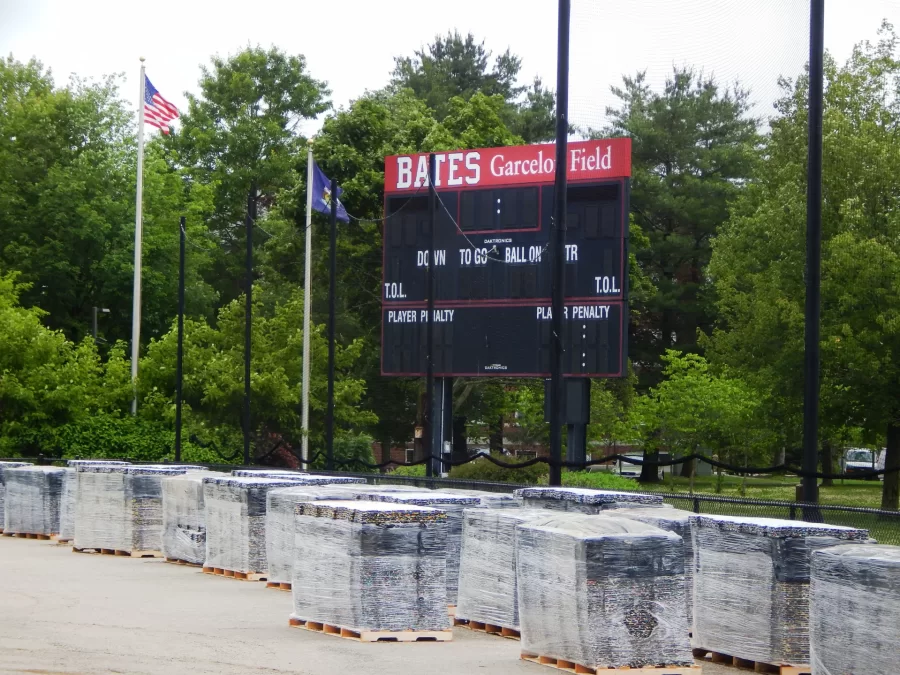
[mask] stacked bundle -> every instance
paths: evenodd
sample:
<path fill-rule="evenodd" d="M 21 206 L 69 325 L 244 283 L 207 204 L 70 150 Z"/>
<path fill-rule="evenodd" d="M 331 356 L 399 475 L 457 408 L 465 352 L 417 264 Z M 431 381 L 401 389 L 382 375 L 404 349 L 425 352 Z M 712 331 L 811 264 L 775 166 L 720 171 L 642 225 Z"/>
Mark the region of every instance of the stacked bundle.
<path fill-rule="evenodd" d="M 6 482 L 5 475 L 6 471 L 16 468 L 26 466 L 32 466 L 32 463 L 28 462 L 0 462 L 0 530 L 2 532 L 5 515 L 4 517 L 5 489 Z"/>
<path fill-rule="evenodd" d="M 4 532 L 49 535 L 58 535 L 60 527 L 60 509 L 65 473 L 70 470 L 58 467 L 36 466 L 26 466 L 5 471 L 6 489 L 6 500 L 4 520 Z"/>
<path fill-rule="evenodd" d="M 437 491 L 404 492 L 376 493 L 365 495 L 364 499 L 380 502 L 388 502 L 397 504 L 423 506 L 432 506 L 446 513 L 446 540 L 446 568 L 447 600 L 450 605 L 457 605 L 459 567 L 462 532 L 463 511 L 467 508 L 482 506 L 480 497 L 446 493 Z"/>
<path fill-rule="evenodd" d="M 811 553 L 815 550 L 851 541 L 867 541 L 867 530 L 798 521 L 726 516 L 691 516 L 696 558 L 694 593 L 694 644 L 699 648 L 761 663 L 802 665 L 809 663 L 809 574 Z"/>
<path fill-rule="evenodd" d="M 480 499 L 482 507 L 495 509 L 500 508 L 520 508 L 522 505 L 522 501 L 516 498 L 512 493 L 494 492 L 475 490 L 444 488 L 439 491 L 449 494 L 453 494 L 476 497 Z"/>
<path fill-rule="evenodd" d="M 683 543 L 680 537 L 647 524 L 611 515 L 601 518 L 579 514 L 550 515 L 518 525 L 516 542 L 518 593 L 523 655 L 552 657 L 590 668 L 606 668 L 691 665 L 693 661 L 689 643 L 684 594 Z"/>
<path fill-rule="evenodd" d="M 129 462 L 100 460 L 71 460 L 67 460 L 67 465 L 71 470 L 66 472 L 64 479 L 60 513 L 60 522 L 59 541 L 70 541 L 74 538 L 76 497 L 77 493 L 77 473 L 75 467 L 82 465 L 104 465 L 121 466 L 128 465 Z"/>
<path fill-rule="evenodd" d="M 165 477 L 162 481 L 163 512 L 162 523 L 162 553 L 164 557 L 196 564 L 202 564 L 205 558 L 206 546 L 206 522 L 203 485 L 203 476 L 218 475 L 211 472 L 192 472 L 182 475 Z"/>
<path fill-rule="evenodd" d="M 459 575 L 459 586 L 456 619 L 474 621 L 515 630 L 519 630 L 519 616 L 517 596 L 515 541 L 517 524 L 547 517 L 546 509 L 484 509 L 464 510 Z"/>
<path fill-rule="evenodd" d="M 267 570 L 265 525 L 267 494 L 270 490 L 298 484 L 297 480 L 226 476 L 222 477 L 204 476 L 203 485 L 206 519 L 206 546 L 204 567 L 248 574 L 265 574 Z"/>
<path fill-rule="evenodd" d="M 231 472 L 231 476 L 240 477 L 275 478 L 281 478 L 282 476 L 295 477 L 305 476 L 310 475 L 304 472 L 298 471 L 272 469 L 236 469 Z"/>
<path fill-rule="evenodd" d="M 612 516 L 595 518 L 579 514 L 558 514 L 518 525 L 516 541 L 518 597 L 524 652 L 562 659 L 590 667 L 636 667 L 662 665 L 689 665 L 692 661 L 687 635 L 683 571 L 683 542 L 678 536 L 644 523 Z"/>
<path fill-rule="evenodd" d="M 811 665 L 814 675 L 854 673 L 897 673 L 897 646 L 900 642 L 900 547 L 875 545 L 852 545 L 848 544 L 815 551 L 811 558 L 810 620 Z"/>
<path fill-rule="evenodd" d="M 291 584 L 295 529 L 294 525 L 296 504 L 326 499 L 356 499 L 357 495 L 352 490 L 337 486 L 325 486 L 297 486 L 270 490 L 267 495 L 266 518 L 266 553 L 268 565 L 268 583 L 273 584 Z"/>
<path fill-rule="evenodd" d="M 515 490 L 514 494 L 517 498 L 522 499 L 525 506 L 593 514 L 609 509 L 641 505 L 658 507 L 663 505 L 662 496 L 636 493 L 578 488 L 548 487 L 529 487 Z"/>
<path fill-rule="evenodd" d="M 441 511 L 423 507 L 394 504 L 336 500 L 302 503 L 296 506 L 296 533 L 292 585 L 294 611 L 291 617 L 293 622 L 319 622 L 357 631 L 443 631 L 449 629 L 445 579 L 446 517 Z"/>
<path fill-rule="evenodd" d="M 77 486 L 74 547 L 78 549 L 109 549 L 143 554 L 160 553 L 162 541 L 162 477 L 186 473 L 184 468 L 140 466 L 76 465 Z"/>
<path fill-rule="evenodd" d="M 672 532 L 683 538 L 684 552 L 684 566 L 686 605 L 688 623 L 689 627 L 693 620 L 693 597 L 694 555 L 690 522 L 692 512 L 665 506 L 661 508 L 650 508 L 642 507 L 617 509 L 610 512 L 612 516 L 629 518 L 650 524 L 660 529 Z"/>

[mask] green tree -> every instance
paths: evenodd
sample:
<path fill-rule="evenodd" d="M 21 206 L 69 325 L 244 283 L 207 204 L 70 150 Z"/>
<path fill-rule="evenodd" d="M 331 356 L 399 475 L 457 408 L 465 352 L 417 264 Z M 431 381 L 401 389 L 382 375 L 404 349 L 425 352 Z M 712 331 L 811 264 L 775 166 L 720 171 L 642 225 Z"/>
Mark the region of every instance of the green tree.
<path fill-rule="evenodd" d="M 304 153 L 305 145 L 299 134 L 299 123 L 305 119 L 312 119 L 329 108 L 327 86 L 308 75 L 305 57 L 288 55 L 276 48 L 249 47 L 228 58 L 213 57 L 209 68 L 203 67 L 199 85 L 200 95 L 188 94 L 188 110 L 180 117 L 180 130 L 165 141 L 169 160 L 191 186 L 198 184 L 211 191 L 211 211 L 207 220 L 208 227 L 220 244 L 210 276 L 225 303 L 232 300 L 247 288 L 242 255 L 246 245 L 244 223 L 250 190 L 255 190 L 259 215 L 264 217 L 277 200 L 280 192 L 294 187 L 298 178 L 296 171 L 297 157 Z"/>
<path fill-rule="evenodd" d="M 545 88 L 540 78 L 535 78 L 531 87 L 519 85 L 517 79 L 521 69 L 521 59 L 508 49 L 491 61 L 491 52 L 469 32 L 465 37 L 455 31 L 443 36 L 439 35 L 427 46 L 415 51 L 414 56 L 396 58 L 391 84 L 395 90 L 409 89 L 433 111 L 436 119 L 442 122 L 453 113 L 452 100 L 457 97 L 467 101 L 479 93 L 489 98 L 497 96 L 503 101 L 502 118 L 511 132 L 529 142 L 552 140 L 555 130 L 555 97 L 553 92 Z M 460 147 L 478 147 L 471 145 L 461 145 Z"/>
<path fill-rule="evenodd" d="M 821 353 L 821 389 L 823 438 L 833 438 L 845 426 L 859 426 L 871 436 L 886 437 L 888 467 L 900 467 L 900 405 L 896 385 L 900 372 L 900 221 L 895 177 L 900 171 L 900 102 L 896 95 L 900 82 L 897 36 L 889 24 L 884 24 L 878 43 L 861 42 L 843 66 L 827 56 L 825 69 Z M 784 91 L 765 151 L 767 159 L 757 179 L 736 203 L 733 216 L 716 240 L 710 270 L 716 285 L 723 320 L 709 341 L 711 357 L 757 376 L 790 411 L 795 428 L 799 427 L 803 341 L 806 192 L 806 154 L 808 77 L 804 74 L 793 81 L 783 81 Z M 895 471 L 885 477 L 882 507 L 897 510 L 900 497 L 900 475 Z"/>
<path fill-rule="evenodd" d="M 691 68 L 676 68 L 661 92 L 651 91 L 643 72 L 623 79 L 623 85 L 612 90 L 621 101 L 620 107 L 607 110 L 612 123 L 598 135 L 629 136 L 633 143 L 631 204 L 634 220 L 649 240 L 649 245 L 639 249 L 631 245 L 643 270 L 655 286 L 655 294 L 645 302 L 635 303 L 640 321 L 632 324 L 630 352 L 643 386 L 659 381 L 665 350 L 697 351 L 698 330 L 709 330 L 716 313 L 703 272 L 710 258 L 710 241 L 729 214 L 729 203 L 753 174 L 758 141 L 758 120 L 749 116 L 748 92 L 740 87 L 727 88 Z"/>

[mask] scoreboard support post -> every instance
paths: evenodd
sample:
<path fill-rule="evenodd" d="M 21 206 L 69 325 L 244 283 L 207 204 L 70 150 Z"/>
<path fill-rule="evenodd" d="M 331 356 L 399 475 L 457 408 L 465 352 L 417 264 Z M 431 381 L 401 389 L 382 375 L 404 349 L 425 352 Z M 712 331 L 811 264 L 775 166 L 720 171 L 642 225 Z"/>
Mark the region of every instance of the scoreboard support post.
<path fill-rule="evenodd" d="M 562 430 L 561 426 L 563 394 L 563 348 L 566 323 L 563 318 L 565 274 L 565 248 L 567 205 L 567 160 L 568 116 L 569 42 L 570 14 L 570 0 L 559 0 L 558 21 L 558 60 L 557 83 L 556 122 L 555 208 L 550 244 L 552 275 L 552 326 L 550 368 L 551 378 L 551 406 L 549 486 L 561 486 L 561 460 Z"/>
<path fill-rule="evenodd" d="M 435 214 L 436 203 L 435 196 L 435 156 L 432 152 L 428 157 L 429 187 L 428 193 L 429 227 L 430 232 L 429 239 L 427 274 L 427 305 L 426 328 L 426 388 L 425 431 L 424 441 L 427 459 L 426 465 L 426 477 L 434 477 L 434 458 L 436 448 L 434 442 L 434 397 L 433 336 L 434 302 L 434 266 Z M 439 453 L 441 446 L 436 446 Z"/>
<path fill-rule="evenodd" d="M 434 450 L 432 454 L 441 458 L 440 460 L 434 459 L 429 460 L 433 476 L 441 476 L 449 472 L 449 465 L 444 461 L 450 459 L 445 452 L 445 444 L 452 439 L 452 423 L 453 415 L 452 396 L 453 378 L 447 377 L 434 378 L 432 394 L 432 403 L 430 419 L 434 421 L 431 426 L 430 445 Z"/>

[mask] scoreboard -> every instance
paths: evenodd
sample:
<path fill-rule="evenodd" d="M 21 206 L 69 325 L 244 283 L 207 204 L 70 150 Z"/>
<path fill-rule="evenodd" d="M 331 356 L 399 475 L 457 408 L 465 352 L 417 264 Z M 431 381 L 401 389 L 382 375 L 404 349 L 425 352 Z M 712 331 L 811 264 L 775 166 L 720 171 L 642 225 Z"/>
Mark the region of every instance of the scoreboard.
<path fill-rule="evenodd" d="M 550 368 L 551 290 L 550 243 L 554 210 L 555 145 L 549 144 L 436 153 L 434 259 L 433 355 L 435 376 L 548 376 Z M 624 373 L 627 323 L 627 246 L 630 161 L 630 138 L 576 142 L 568 145 L 567 227 L 565 253 L 565 310 L 564 375 L 589 377 L 618 377 Z M 417 376 L 425 374 L 429 252 L 431 233 L 428 190 L 428 154 L 386 157 L 382 305 L 382 375 Z"/>

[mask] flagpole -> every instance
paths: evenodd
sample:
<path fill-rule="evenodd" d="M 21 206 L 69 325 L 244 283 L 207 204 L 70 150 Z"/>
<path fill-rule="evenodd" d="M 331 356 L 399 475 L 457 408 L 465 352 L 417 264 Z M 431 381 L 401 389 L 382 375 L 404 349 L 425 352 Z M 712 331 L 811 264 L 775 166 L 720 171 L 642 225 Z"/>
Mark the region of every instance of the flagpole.
<path fill-rule="evenodd" d="M 137 160 L 136 199 L 134 265 L 133 298 L 132 329 L 131 371 L 133 391 L 133 397 L 131 409 L 132 414 L 136 414 L 137 408 L 137 383 L 140 340 L 141 310 L 142 241 L 142 185 L 145 84 L 146 79 L 145 72 L 144 57 L 140 57 L 141 66 L 140 71 L 140 93 L 138 109 L 138 137 Z"/>
<path fill-rule="evenodd" d="M 303 328 L 303 363 L 302 386 L 302 434 L 301 457 L 303 461 L 302 468 L 309 468 L 307 464 L 309 458 L 308 447 L 309 415 L 310 345 L 311 283 L 312 241 L 311 223 L 312 217 L 313 152 L 313 139 L 308 139 L 307 195 L 306 210 L 305 262 L 304 305 Z"/>

